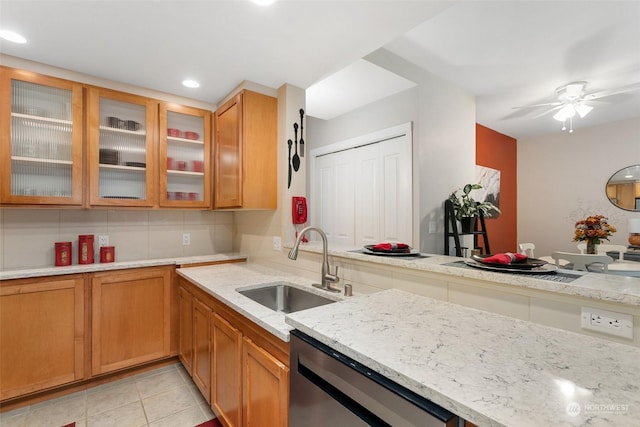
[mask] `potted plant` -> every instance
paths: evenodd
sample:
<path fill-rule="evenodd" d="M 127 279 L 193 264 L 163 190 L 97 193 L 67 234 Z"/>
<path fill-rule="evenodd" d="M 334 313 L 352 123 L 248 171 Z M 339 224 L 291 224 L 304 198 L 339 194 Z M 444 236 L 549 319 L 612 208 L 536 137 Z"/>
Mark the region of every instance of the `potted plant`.
<path fill-rule="evenodd" d="M 483 188 L 480 184 L 466 184 L 465 186 L 451 193 L 448 199 L 453 205 L 455 217 L 461 222 L 462 232 L 471 232 L 475 219 L 482 213 L 484 217 L 491 217 L 492 213 L 501 211 L 492 203 L 487 201 L 479 202 L 473 199 L 470 195 L 471 191 Z"/>

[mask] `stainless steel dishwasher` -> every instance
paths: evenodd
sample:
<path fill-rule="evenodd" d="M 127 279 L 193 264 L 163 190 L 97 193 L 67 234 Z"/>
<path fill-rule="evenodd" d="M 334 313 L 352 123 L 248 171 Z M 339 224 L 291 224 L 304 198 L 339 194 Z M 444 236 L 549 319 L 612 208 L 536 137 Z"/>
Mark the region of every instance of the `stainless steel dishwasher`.
<path fill-rule="evenodd" d="M 290 337 L 290 357 L 291 377 L 289 421 L 291 427 L 302 427 L 327 426 L 336 427 L 373 426 L 418 426 L 423 427 L 440 426 L 455 427 L 460 419 L 452 413 L 377 373 L 298 330 L 293 330 Z"/>

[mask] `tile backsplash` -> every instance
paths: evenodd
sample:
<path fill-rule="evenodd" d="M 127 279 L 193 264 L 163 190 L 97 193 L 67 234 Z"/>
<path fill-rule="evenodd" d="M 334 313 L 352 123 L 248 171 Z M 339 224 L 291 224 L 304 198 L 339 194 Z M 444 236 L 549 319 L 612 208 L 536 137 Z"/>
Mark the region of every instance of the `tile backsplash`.
<path fill-rule="evenodd" d="M 175 257 L 205 255 L 232 251 L 233 213 L 208 211 L 156 211 L 108 210 L 28 209 L 0 208 L 0 270 L 54 266 L 54 243 L 60 241 L 71 241 L 73 245 L 73 264 L 77 264 L 78 234 L 94 234 L 96 255 L 98 253 L 98 235 L 108 235 L 110 246 L 115 246 L 116 261 L 127 261 Z M 184 233 L 190 233 L 190 244 L 183 247 L 182 238 Z"/>

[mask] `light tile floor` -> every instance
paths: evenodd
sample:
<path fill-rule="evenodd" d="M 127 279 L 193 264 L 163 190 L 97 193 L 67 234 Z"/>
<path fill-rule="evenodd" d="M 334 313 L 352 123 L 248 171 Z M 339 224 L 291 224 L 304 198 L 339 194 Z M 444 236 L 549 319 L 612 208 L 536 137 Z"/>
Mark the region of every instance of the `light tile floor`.
<path fill-rule="evenodd" d="M 174 427 L 192 427 L 216 417 L 180 363 L 172 365 L 54 399 L 0 414 L 0 427 L 61 427 L 72 422 L 78 427 Z"/>

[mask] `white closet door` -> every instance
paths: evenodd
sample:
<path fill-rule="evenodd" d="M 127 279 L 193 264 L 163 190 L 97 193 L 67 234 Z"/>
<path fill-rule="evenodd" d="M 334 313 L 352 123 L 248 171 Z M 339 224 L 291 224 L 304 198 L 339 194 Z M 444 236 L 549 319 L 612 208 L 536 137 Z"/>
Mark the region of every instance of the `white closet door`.
<path fill-rule="evenodd" d="M 354 221 L 355 229 L 355 241 L 358 246 L 372 245 L 380 242 L 380 203 L 381 181 L 379 151 L 379 144 L 372 144 L 354 149 L 355 153 L 356 184 L 355 195 L 355 217 Z"/>
<path fill-rule="evenodd" d="M 318 202 L 312 204 L 314 214 L 312 215 L 313 221 L 311 224 L 322 229 L 325 233 L 329 241 L 333 241 L 333 237 L 335 233 L 335 218 L 334 214 L 336 197 L 335 188 L 336 177 L 334 164 L 335 158 L 335 154 L 328 154 L 315 158 L 316 168 L 316 175 L 314 192 L 315 198 L 312 198 Z M 316 235 L 312 234 L 307 237 L 311 240 L 318 240 Z"/>
<path fill-rule="evenodd" d="M 354 247 L 360 247 L 381 242 L 402 242 L 412 245 L 412 141 L 410 123 L 396 127 L 333 144 L 312 151 L 311 181 L 312 191 L 312 223 L 325 231 L 330 243 Z M 318 237 L 309 236 L 316 241 Z"/>
<path fill-rule="evenodd" d="M 379 144 L 379 156 L 381 164 L 381 178 L 382 184 L 380 211 L 380 230 L 379 241 L 411 242 L 412 234 L 412 187 L 411 146 L 409 141 L 400 139 L 384 141 Z"/>

